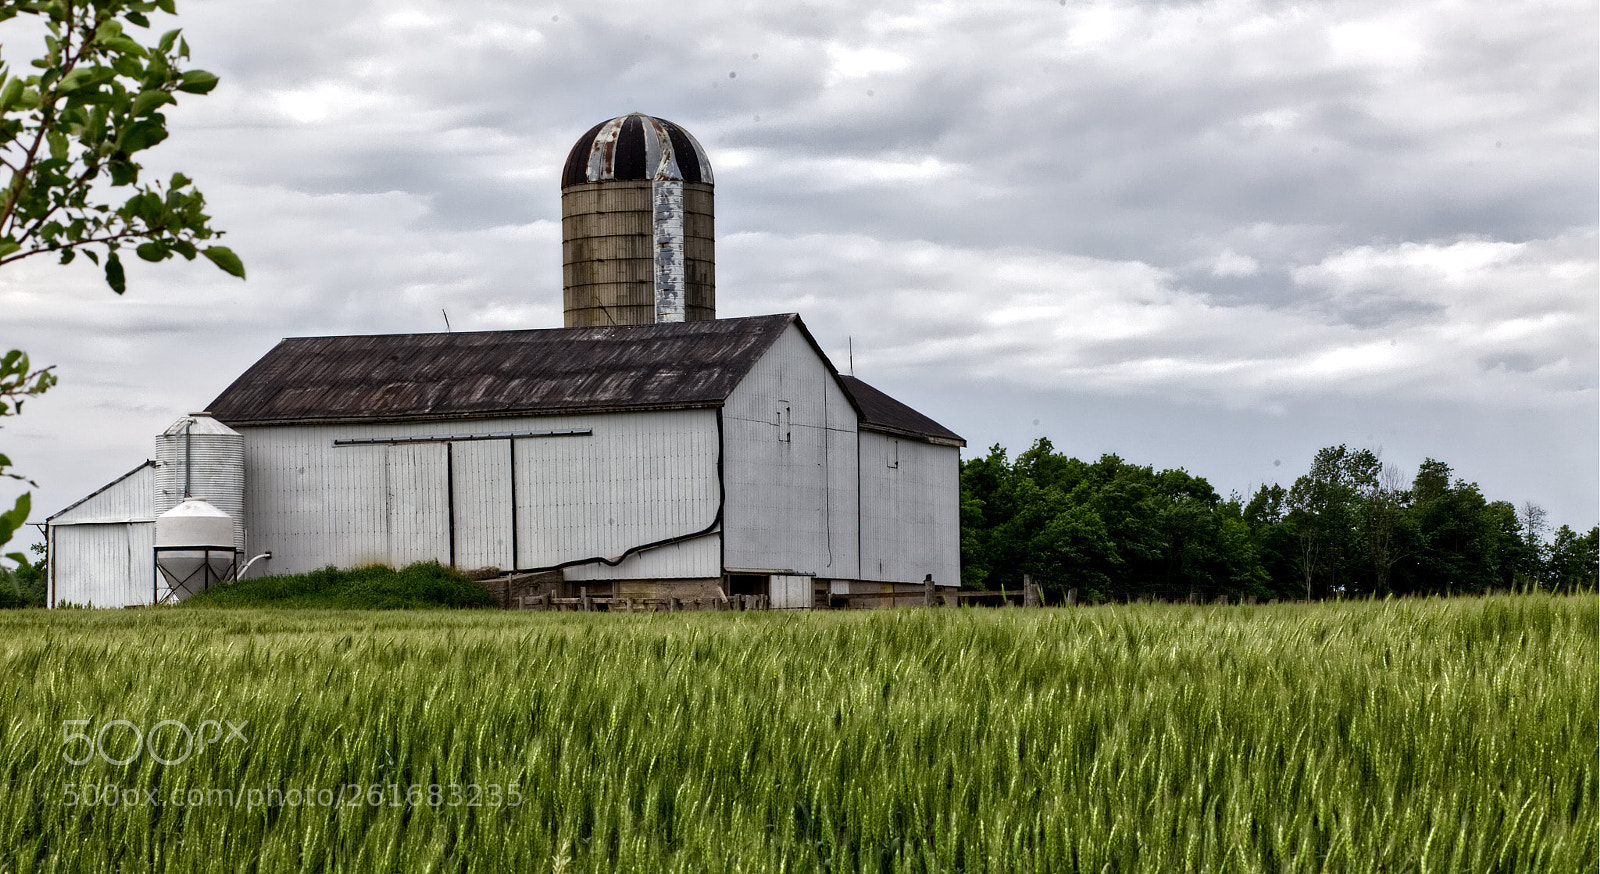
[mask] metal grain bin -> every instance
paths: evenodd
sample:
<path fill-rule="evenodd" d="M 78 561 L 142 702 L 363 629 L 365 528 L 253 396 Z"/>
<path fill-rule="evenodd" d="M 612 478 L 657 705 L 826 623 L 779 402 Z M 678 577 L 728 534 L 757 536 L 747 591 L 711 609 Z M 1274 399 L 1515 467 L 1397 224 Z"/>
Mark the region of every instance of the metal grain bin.
<path fill-rule="evenodd" d="M 244 442 L 240 434 L 203 411 L 180 418 L 157 438 L 155 512 L 158 517 L 190 497 L 202 498 L 231 518 L 234 529 L 234 547 L 241 553 L 245 551 L 244 510 Z"/>

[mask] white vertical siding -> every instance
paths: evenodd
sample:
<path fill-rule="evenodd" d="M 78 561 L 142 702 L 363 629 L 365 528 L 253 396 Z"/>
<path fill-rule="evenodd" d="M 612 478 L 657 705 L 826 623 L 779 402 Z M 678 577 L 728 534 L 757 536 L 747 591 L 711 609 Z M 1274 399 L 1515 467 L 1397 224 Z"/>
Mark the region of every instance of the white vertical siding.
<path fill-rule="evenodd" d="M 861 467 L 862 580 L 921 582 L 928 573 L 941 585 L 959 585 L 959 449 L 866 431 L 860 433 Z"/>
<path fill-rule="evenodd" d="M 54 525 L 50 528 L 50 548 L 53 606 L 68 603 L 79 606 L 120 607 L 151 604 L 153 599 L 155 575 L 153 552 L 154 522 L 90 523 Z"/>
<path fill-rule="evenodd" d="M 465 569 L 493 567 L 508 570 L 514 568 L 512 518 L 512 440 L 484 440 L 451 443 L 452 495 L 455 540 L 454 551 L 456 566 Z"/>
<path fill-rule="evenodd" d="M 251 575 L 300 573 L 328 566 L 350 567 L 389 562 L 387 461 L 384 445 L 334 448 L 330 431 L 309 426 L 240 429 L 245 438 L 246 472 L 246 522 L 254 552 L 272 551 L 272 559 L 255 564 Z"/>
<path fill-rule="evenodd" d="M 457 566 L 544 567 L 594 557 L 614 558 L 641 544 L 697 533 L 714 523 L 718 505 L 716 417 L 712 409 L 416 423 L 240 427 L 246 445 L 246 515 L 253 549 L 275 554 L 252 573 L 286 573 L 375 562 L 402 564 L 420 557 L 449 561 L 449 511 L 455 502 Z M 512 439 L 453 442 L 454 489 L 446 488 L 446 443 L 334 446 L 335 439 L 367 439 L 584 429 L 592 435 Z M 680 576 L 717 576 L 721 567 L 700 550 L 661 552 L 679 555 Z M 515 481 L 517 554 L 512 561 L 479 561 L 480 556 L 509 555 L 511 531 L 509 492 Z"/>
<path fill-rule="evenodd" d="M 451 557 L 449 493 L 447 489 L 447 445 L 440 443 L 385 446 L 387 519 L 386 531 L 389 563 L 396 567 L 429 560 L 450 564 Z"/>
<path fill-rule="evenodd" d="M 66 603 L 104 607 L 120 607 L 152 603 L 155 572 L 153 553 L 153 530 L 156 472 L 153 462 L 149 461 L 48 520 L 49 544 L 48 556 L 51 605 Z"/>
<path fill-rule="evenodd" d="M 147 462 L 115 480 L 68 508 L 50 517 L 48 521 L 53 525 L 138 521 L 152 521 L 155 517 L 154 501 L 155 473 L 154 462 Z"/>
<path fill-rule="evenodd" d="M 813 607 L 813 578 L 808 576 L 786 575 L 771 575 L 769 585 L 769 593 L 772 609 L 809 609 Z"/>
<path fill-rule="evenodd" d="M 581 558 L 616 558 L 635 546 L 704 531 L 714 522 L 720 495 L 717 483 L 718 446 L 714 411 L 693 410 L 611 415 L 596 423 L 592 438 L 517 440 L 516 473 L 519 567 L 546 567 Z"/>
<path fill-rule="evenodd" d="M 772 346 L 730 396 L 724 408 L 725 480 L 727 489 L 725 562 L 728 567 L 781 570 L 827 577 L 851 578 L 858 574 L 857 538 L 856 414 L 827 367 L 797 327 L 791 326 Z"/>
<path fill-rule="evenodd" d="M 720 576 L 721 534 L 714 532 L 707 535 L 634 553 L 613 568 L 598 562 L 566 568 L 564 574 L 566 579 L 572 582 L 690 578 L 715 578 Z"/>

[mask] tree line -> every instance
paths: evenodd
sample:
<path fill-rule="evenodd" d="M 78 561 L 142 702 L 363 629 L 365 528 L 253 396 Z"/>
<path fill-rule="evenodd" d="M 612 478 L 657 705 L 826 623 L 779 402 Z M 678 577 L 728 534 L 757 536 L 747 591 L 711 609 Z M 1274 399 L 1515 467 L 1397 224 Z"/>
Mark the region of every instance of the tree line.
<path fill-rule="evenodd" d="M 1499 590 L 1594 590 L 1600 561 L 1600 526 L 1580 534 L 1564 524 L 1551 532 L 1541 507 L 1486 500 L 1477 485 L 1455 476 L 1448 464 L 1429 458 L 1410 481 L 1373 451 L 1340 445 L 1319 450 L 1308 471 L 1288 487 L 1264 484 L 1253 495 L 1222 498 L 1206 480 L 1182 470 L 1155 470 L 1108 454 L 1093 462 L 1063 456 L 1043 437 L 1013 460 L 1001 446 L 961 464 L 962 584 L 980 588 L 1017 588 L 1028 574 L 1046 591 L 1059 595 L 1074 587 L 1088 601 L 1241 597 L 1317 600 L 1332 597 L 1484 593 Z"/>

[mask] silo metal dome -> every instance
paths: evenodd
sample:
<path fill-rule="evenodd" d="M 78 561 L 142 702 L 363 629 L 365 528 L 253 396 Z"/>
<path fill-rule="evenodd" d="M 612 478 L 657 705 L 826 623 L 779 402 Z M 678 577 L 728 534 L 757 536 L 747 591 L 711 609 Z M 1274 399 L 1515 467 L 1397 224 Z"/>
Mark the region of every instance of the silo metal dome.
<path fill-rule="evenodd" d="M 704 150 L 691 134 L 673 122 L 634 112 L 600 123 L 581 136 L 569 154 L 562 178 L 565 325 L 571 327 L 708 320 L 715 318 L 714 219 L 713 174 Z"/>
<path fill-rule="evenodd" d="M 709 184 L 714 183 L 710 163 L 698 141 L 682 127 L 672 122 L 639 113 L 634 113 L 608 120 L 593 127 L 578 140 L 569 154 L 563 175 L 562 187 L 609 181 L 682 181 Z"/>

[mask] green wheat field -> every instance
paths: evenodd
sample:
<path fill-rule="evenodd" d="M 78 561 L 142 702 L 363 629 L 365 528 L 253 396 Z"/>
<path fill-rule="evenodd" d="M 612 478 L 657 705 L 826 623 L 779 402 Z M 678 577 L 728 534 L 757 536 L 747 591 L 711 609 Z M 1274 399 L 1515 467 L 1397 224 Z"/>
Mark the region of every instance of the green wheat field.
<path fill-rule="evenodd" d="M 0 669 L 4 669 L 0 872 L 474 871 L 479 872 L 1580 872 L 1598 867 L 1597 599 L 1524 595 L 1469 599 L 1251 606 L 1140 605 L 1038 610 L 894 610 L 824 613 L 551 614 L 456 610 L 388 612 L 235 610 L 15 611 L 0 616 Z"/>

